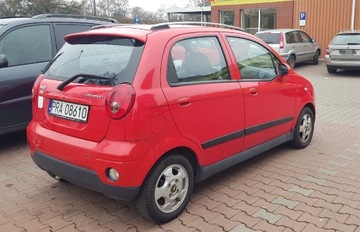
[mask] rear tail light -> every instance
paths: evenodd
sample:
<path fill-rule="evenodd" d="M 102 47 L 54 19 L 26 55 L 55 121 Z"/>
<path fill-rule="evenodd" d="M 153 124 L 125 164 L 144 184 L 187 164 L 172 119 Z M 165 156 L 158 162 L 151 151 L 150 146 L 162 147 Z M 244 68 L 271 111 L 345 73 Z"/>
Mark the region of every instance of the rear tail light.
<path fill-rule="evenodd" d="M 283 33 L 280 33 L 280 49 L 283 49 L 284 47 L 284 37 Z"/>
<path fill-rule="evenodd" d="M 32 97 L 32 102 L 36 102 L 37 100 L 37 99 L 39 92 L 40 88 L 40 84 L 44 78 L 44 75 L 41 74 L 36 80 L 33 85 L 31 99 Z"/>
<path fill-rule="evenodd" d="M 330 55 L 330 50 L 328 46 L 326 49 L 325 55 Z"/>
<path fill-rule="evenodd" d="M 105 104 L 106 110 L 109 116 L 114 119 L 120 119 L 126 116 L 129 112 L 133 106 L 135 101 L 135 91 L 132 85 L 125 83 L 127 84 L 122 84 L 115 87 L 110 91 L 106 98 L 106 102 Z"/>

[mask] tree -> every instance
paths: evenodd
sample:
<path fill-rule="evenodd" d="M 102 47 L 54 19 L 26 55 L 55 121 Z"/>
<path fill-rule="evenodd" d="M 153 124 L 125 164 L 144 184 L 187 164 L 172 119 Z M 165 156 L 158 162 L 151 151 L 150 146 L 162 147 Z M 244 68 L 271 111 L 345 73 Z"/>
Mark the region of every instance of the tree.
<path fill-rule="evenodd" d="M 145 11 L 143 8 L 139 7 L 134 7 L 130 9 L 130 20 L 132 20 L 133 21 L 129 23 L 134 23 L 136 17 L 138 17 L 140 19 L 140 23 L 145 24 L 152 24 L 157 23 L 164 22 L 163 16 L 162 18 L 163 12 L 161 14 L 160 10 L 157 12 Z"/>
<path fill-rule="evenodd" d="M 26 0 L 25 3 L 25 9 L 27 14 L 29 15 L 33 15 L 49 13 L 66 14 L 81 14 L 81 12 L 83 8 L 82 2 L 73 1 L 55 0 Z"/>
<path fill-rule="evenodd" d="M 22 10 L 23 8 L 21 2 L 22 4 L 22 0 L 2 0 L 4 1 L 0 1 L 0 17 L 6 17 L 21 16 L 22 14 Z"/>
<path fill-rule="evenodd" d="M 125 18 L 126 16 L 128 5 L 128 0 L 98 0 L 97 5 L 96 3 L 97 7 L 98 15 L 102 16 L 115 17 L 115 16 L 118 18 Z"/>
<path fill-rule="evenodd" d="M 210 6 L 211 2 L 210 4 L 210 1 L 206 0 L 190 0 L 191 4 L 191 5 L 198 6 L 202 6 L 200 7 L 205 6 Z"/>

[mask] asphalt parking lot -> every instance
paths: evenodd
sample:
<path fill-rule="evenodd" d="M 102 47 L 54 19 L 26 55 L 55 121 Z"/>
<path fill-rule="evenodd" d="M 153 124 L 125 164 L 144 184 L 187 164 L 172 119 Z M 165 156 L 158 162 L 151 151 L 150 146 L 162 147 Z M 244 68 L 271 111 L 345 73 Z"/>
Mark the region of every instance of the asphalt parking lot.
<path fill-rule="evenodd" d="M 295 70 L 312 81 L 316 91 L 317 115 L 313 141 L 307 149 L 295 150 L 285 145 L 280 146 L 212 177 L 197 185 L 185 212 L 174 221 L 160 225 L 141 219 L 132 202 L 121 202 L 110 199 L 98 193 L 64 182 L 58 182 L 36 167 L 29 156 L 24 132 L 0 136 L 0 231 L 9 232 L 26 231 L 57 232 L 84 231 L 88 232 L 129 231 L 200 231 L 211 232 L 224 231 L 239 232 L 262 231 L 301 231 L 306 232 L 329 231 L 360 231 L 360 83 L 360 71 L 343 71 L 336 74 L 328 74 L 323 62 L 316 66 L 310 64 L 298 65 Z"/>

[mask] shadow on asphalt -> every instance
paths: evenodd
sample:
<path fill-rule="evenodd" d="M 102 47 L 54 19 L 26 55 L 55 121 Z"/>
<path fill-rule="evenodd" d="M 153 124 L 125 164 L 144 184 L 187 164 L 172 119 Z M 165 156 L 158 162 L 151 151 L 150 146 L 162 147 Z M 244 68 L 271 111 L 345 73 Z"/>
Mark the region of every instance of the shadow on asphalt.
<path fill-rule="evenodd" d="M 26 140 L 26 131 L 24 130 L 20 131 L 6 134 L 0 136 L 0 151 L 3 149 L 16 146 L 25 145 L 27 141 Z"/>
<path fill-rule="evenodd" d="M 332 77 L 338 77 L 345 78 L 343 77 L 359 78 L 360 76 L 360 69 L 355 69 L 351 70 L 337 70 L 337 72 L 333 74 L 328 74 Z"/>

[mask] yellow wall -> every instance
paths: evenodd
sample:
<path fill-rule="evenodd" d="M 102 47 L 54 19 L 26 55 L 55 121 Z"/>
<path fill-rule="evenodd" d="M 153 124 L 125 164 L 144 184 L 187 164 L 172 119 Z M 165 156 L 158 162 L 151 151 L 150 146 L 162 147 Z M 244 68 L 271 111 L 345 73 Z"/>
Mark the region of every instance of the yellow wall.
<path fill-rule="evenodd" d="M 228 5 L 245 4 L 249 4 L 264 3 L 268 3 L 279 2 L 294 1 L 292 0 L 215 0 L 211 2 L 211 6 L 224 6 Z"/>

